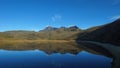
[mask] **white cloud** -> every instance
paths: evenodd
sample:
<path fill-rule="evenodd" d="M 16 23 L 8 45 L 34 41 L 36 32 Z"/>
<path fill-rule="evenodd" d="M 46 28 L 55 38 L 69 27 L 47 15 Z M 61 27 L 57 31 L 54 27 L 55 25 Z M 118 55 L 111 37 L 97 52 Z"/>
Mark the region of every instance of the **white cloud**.
<path fill-rule="evenodd" d="M 52 18 L 52 22 L 57 22 L 55 21 L 61 20 L 62 16 L 57 14 L 55 14 Z"/>
<path fill-rule="evenodd" d="M 117 15 L 110 18 L 112 20 L 119 19 L 120 17 L 120 15 Z"/>

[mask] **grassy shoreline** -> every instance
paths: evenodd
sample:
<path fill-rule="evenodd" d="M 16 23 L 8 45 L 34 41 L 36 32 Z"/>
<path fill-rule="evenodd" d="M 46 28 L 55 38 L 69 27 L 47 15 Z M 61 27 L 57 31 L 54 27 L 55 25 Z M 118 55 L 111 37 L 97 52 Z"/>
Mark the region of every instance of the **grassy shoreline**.
<path fill-rule="evenodd" d="M 0 40 L 0 44 L 7 43 L 64 43 L 75 42 L 75 40 Z"/>

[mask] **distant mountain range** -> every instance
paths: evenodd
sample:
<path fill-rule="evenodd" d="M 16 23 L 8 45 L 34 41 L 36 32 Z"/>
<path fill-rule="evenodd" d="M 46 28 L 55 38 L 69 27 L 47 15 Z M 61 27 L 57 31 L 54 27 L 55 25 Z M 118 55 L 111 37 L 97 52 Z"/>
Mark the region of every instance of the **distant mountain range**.
<path fill-rule="evenodd" d="M 68 27 L 62 27 L 58 28 L 50 26 L 49 26 L 44 29 L 38 32 L 45 31 L 77 31 L 82 30 L 80 29 L 76 26 L 71 26 L 67 28 Z"/>
<path fill-rule="evenodd" d="M 0 40 L 11 39 L 20 39 L 35 40 L 40 39 L 44 40 L 42 39 L 58 40 L 75 40 L 79 41 L 77 40 L 82 41 L 80 40 L 85 41 L 93 41 L 102 42 L 109 43 L 117 45 L 120 45 L 120 19 L 119 19 L 115 21 L 114 22 L 99 26 L 88 28 L 90 29 L 82 30 L 76 26 L 66 27 L 62 27 L 58 28 L 50 26 L 49 26 L 44 29 L 39 31 L 40 32 L 30 31 L 19 30 L 17 31 L 12 31 L 0 32 Z"/>
<path fill-rule="evenodd" d="M 0 32 L 0 39 L 23 39 L 32 40 L 43 39 L 41 40 L 46 39 L 62 40 L 75 39 L 77 38 L 75 37 L 70 38 L 72 37 L 70 36 L 77 34 L 81 32 L 82 30 L 77 27 L 78 26 L 73 26 L 66 28 L 68 27 L 62 27 L 58 28 L 50 26 L 46 27 L 45 29 L 38 31 L 40 32 L 30 31 L 19 30 L 17 31 L 12 31 Z"/>

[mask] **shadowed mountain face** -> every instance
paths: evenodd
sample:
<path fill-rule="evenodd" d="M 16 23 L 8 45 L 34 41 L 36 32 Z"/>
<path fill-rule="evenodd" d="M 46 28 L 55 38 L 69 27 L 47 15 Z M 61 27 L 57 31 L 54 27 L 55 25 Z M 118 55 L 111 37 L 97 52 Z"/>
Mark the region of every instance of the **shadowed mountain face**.
<path fill-rule="evenodd" d="M 94 27 L 84 31 L 84 32 L 79 34 L 77 40 L 83 40 L 87 41 L 85 40 L 89 41 L 93 41 L 102 42 L 114 44 L 116 45 L 120 45 L 120 19 L 117 20 L 111 23 L 104 25 L 96 27 Z"/>
<path fill-rule="evenodd" d="M 46 28 L 40 31 L 40 32 L 43 31 L 53 31 L 59 29 L 51 26 L 47 26 Z"/>

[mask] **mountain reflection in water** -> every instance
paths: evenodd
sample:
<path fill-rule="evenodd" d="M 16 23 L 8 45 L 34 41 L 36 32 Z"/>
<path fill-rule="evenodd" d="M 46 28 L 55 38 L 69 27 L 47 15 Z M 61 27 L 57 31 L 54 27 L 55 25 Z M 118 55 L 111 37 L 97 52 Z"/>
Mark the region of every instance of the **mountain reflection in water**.
<path fill-rule="evenodd" d="M 72 44 L 65 43 L 59 44 L 61 43 L 57 44 L 43 44 L 32 43 L 28 44 L 22 44 L 6 45 L 1 45 L 0 48 L 1 48 L 0 53 L 0 68 L 111 68 L 111 59 L 102 55 L 99 54 L 101 53 L 98 53 L 92 50 L 88 49 L 84 49 L 76 46 L 76 44 L 70 43 Z"/>

